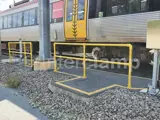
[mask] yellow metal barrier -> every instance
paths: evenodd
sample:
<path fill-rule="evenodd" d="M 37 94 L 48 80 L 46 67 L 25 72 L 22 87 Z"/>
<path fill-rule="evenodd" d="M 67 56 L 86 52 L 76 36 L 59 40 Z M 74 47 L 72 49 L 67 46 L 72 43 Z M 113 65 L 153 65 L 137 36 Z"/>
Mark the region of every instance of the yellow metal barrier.
<path fill-rule="evenodd" d="M 112 64 L 121 65 L 128 66 L 129 70 L 128 68 L 128 87 L 129 89 L 133 88 L 131 86 L 132 68 L 132 49 L 133 49 L 131 44 L 98 44 L 82 43 L 54 43 L 54 71 L 57 72 L 57 64 L 56 59 L 59 58 L 71 59 L 75 60 L 79 60 L 83 61 L 83 78 L 86 78 L 86 61 L 91 62 L 104 63 L 108 64 Z M 101 60 L 86 59 L 86 47 L 88 46 L 103 46 L 108 47 L 106 46 L 111 47 L 128 47 L 129 49 L 129 61 L 128 63 L 118 62 L 107 61 Z M 70 57 L 66 56 L 60 56 L 56 55 L 56 49 L 57 45 L 62 45 L 71 46 L 69 45 L 78 46 L 82 46 L 83 48 L 83 58 Z"/>
<path fill-rule="evenodd" d="M 24 65 L 27 66 L 32 67 L 33 63 L 32 48 L 32 43 L 30 42 L 22 42 L 22 52 L 20 52 L 20 47 L 17 52 L 16 46 L 20 44 L 20 42 L 9 42 L 8 45 L 9 53 L 10 63 L 12 63 L 13 56 L 11 55 L 16 54 L 22 54 L 24 57 Z M 28 66 L 27 61 L 27 55 L 31 56 L 30 57 L 30 63 Z"/>

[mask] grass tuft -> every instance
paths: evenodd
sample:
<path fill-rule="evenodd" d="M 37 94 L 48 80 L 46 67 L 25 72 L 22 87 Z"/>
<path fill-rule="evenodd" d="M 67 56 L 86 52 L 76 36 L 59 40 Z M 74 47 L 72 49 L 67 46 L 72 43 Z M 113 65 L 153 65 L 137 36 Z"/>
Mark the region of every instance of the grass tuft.
<path fill-rule="evenodd" d="M 9 76 L 5 84 L 6 84 L 7 87 L 14 88 L 18 88 L 21 83 L 20 77 L 12 75 L 10 76 Z"/>

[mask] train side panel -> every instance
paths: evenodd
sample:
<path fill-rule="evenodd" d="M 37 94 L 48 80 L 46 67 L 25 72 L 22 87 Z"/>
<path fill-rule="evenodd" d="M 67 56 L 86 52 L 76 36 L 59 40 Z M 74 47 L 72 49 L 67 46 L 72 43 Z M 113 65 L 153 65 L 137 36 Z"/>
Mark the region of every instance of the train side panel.
<path fill-rule="evenodd" d="M 54 41 L 65 42 L 64 34 L 64 30 L 63 23 L 52 23 L 50 27 L 51 31 L 50 30 L 51 36 L 51 41 Z"/>
<path fill-rule="evenodd" d="M 94 19 L 90 19 L 89 22 L 89 42 L 136 42 L 134 43 L 141 42 L 146 42 L 146 38 L 147 22 L 151 20 L 159 20 L 160 18 L 160 11 L 156 11 L 158 12 L 153 12 L 141 13 L 124 15 L 108 17 Z"/>
<path fill-rule="evenodd" d="M 38 43 L 39 39 L 39 26 L 37 25 L 35 26 L 31 26 L 18 28 L 6 29 L 1 30 L 1 40 L 4 41 L 19 41 L 19 39 L 22 39 L 24 41 L 37 41 Z M 61 23 L 57 23 L 55 24 L 51 24 L 50 32 L 51 36 L 51 41 L 63 41 L 64 43 L 63 24 Z"/>
<path fill-rule="evenodd" d="M 138 43 L 140 42 L 145 43 L 146 41 L 146 34 L 147 22 L 151 20 L 159 20 L 160 18 L 160 11 L 155 11 L 157 12 L 151 12 L 132 14 L 124 15 L 108 17 L 89 19 L 89 31 L 88 42 L 121 42 L 127 42 Z M 39 41 L 39 29 L 38 25 L 34 25 L 36 26 L 30 26 L 26 27 L 18 28 L 5 29 L 1 30 L 1 40 L 4 41 L 17 41 L 21 38 L 24 41 Z M 52 23 L 51 26 L 51 41 L 65 41 L 64 38 L 64 27 L 62 22 L 60 23 Z"/>
<path fill-rule="evenodd" d="M 23 27 L 19 28 L 7 29 L 1 31 L 1 37 L 2 41 L 19 41 L 20 38 L 22 41 L 38 41 L 39 39 L 39 32 L 38 28 L 39 30 L 38 26 L 31 26 L 29 27 Z"/>

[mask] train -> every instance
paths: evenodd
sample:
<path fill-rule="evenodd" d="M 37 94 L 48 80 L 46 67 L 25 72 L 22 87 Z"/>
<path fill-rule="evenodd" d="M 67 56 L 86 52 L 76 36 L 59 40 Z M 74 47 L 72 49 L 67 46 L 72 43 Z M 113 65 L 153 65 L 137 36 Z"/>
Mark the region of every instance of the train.
<path fill-rule="evenodd" d="M 147 25 L 148 21 L 153 20 L 160 20 L 160 0 L 50 0 L 50 38 L 52 43 L 57 42 L 76 42 L 99 43 L 119 43 L 117 44 L 125 43 L 129 43 L 133 45 L 134 49 L 133 53 L 133 57 L 147 62 L 150 61 L 151 57 L 148 50 L 146 48 L 146 41 Z M 18 41 L 20 40 L 33 42 L 33 47 L 35 51 L 39 51 L 39 23 L 38 0 L 25 0 L 19 4 L 13 5 L 8 9 L 0 12 L 0 37 L 2 49 L 7 49 L 7 43 L 11 41 Z M 126 49 L 116 48 L 111 50 L 107 48 L 99 48 L 104 50 L 104 55 L 109 55 L 116 56 L 120 57 L 127 53 Z M 94 48 L 91 50 L 87 50 L 91 53 Z M 81 51 L 78 48 L 77 51 Z"/>

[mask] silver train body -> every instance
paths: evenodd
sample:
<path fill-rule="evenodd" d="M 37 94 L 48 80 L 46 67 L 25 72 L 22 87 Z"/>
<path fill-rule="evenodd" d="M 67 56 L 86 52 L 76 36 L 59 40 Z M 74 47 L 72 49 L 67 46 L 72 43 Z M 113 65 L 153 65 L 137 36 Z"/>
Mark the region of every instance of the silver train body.
<path fill-rule="evenodd" d="M 147 26 L 147 22 L 151 20 L 159 20 L 160 18 L 160 11 L 155 11 L 153 12 L 148 12 L 131 14 L 115 16 L 105 17 L 100 18 L 88 19 L 88 29 L 87 27 L 88 33 L 88 38 L 87 42 L 102 43 L 114 43 L 112 42 L 121 43 L 132 43 L 134 47 L 133 56 L 143 61 L 149 61 L 153 58 L 150 57 L 149 50 L 147 50 L 145 46 L 146 40 Z M 38 44 L 39 38 L 39 28 L 38 24 L 33 26 L 21 27 L 17 28 L 5 29 L 0 30 L 0 39 L 3 45 L 9 41 L 19 41 L 20 38 L 22 41 L 26 41 L 37 42 Z M 50 28 L 51 42 L 66 42 L 64 38 L 64 27 L 63 22 L 59 23 L 52 23 L 50 24 Z M 28 6 L 22 7 L 18 9 L 7 11 L 0 14 L 0 17 L 30 9 L 37 7 L 38 7 L 38 3 L 35 3 Z M 124 53 L 128 54 L 125 49 L 116 49 L 110 51 L 106 50 L 107 52 L 112 54 L 116 56 L 122 56 L 119 54 Z M 57 1 L 59 0 L 51 0 L 51 3 Z"/>
<path fill-rule="evenodd" d="M 151 12 L 139 13 L 123 15 L 107 17 L 90 19 L 88 21 L 88 42 L 99 42 L 97 43 L 104 42 L 117 42 L 119 43 L 123 42 L 136 43 L 145 43 L 146 41 L 146 36 L 147 22 L 151 20 L 159 20 L 160 18 L 160 11 L 155 11 L 157 12 Z M 23 27 L 18 28 L 4 29 L 0 30 L 0 40 L 3 41 L 17 41 L 20 39 L 24 41 L 39 41 L 39 28 L 38 24 L 33 26 Z M 61 23 L 51 23 L 51 41 L 54 42 L 54 41 L 59 42 L 65 42 L 64 37 L 64 31 L 63 22 Z M 35 3 L 24 7 L 6 12 L 0 14 L 0 17 L 26 10 L 33 8 L 38 7 L 38 3 Z M 53 2 L 53 1 L 54 0 L 50 1 Z"/>

